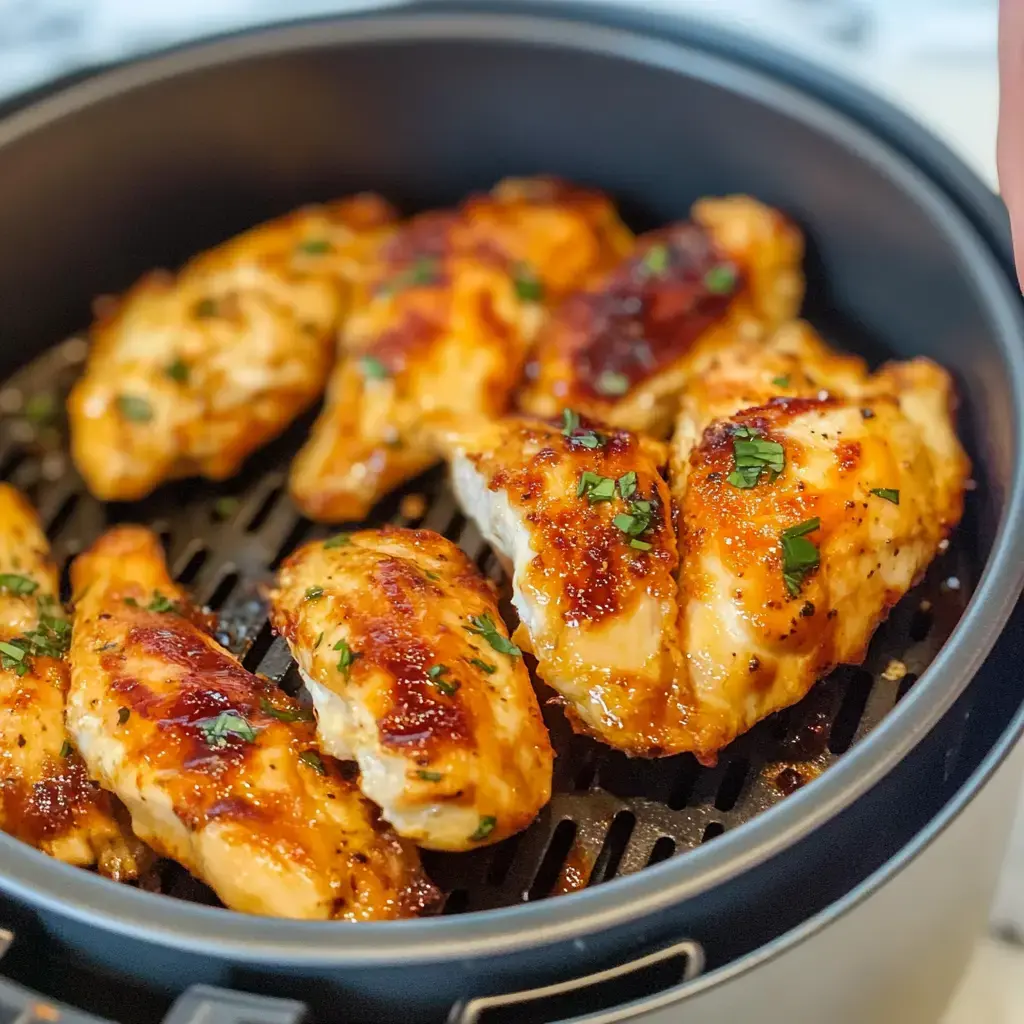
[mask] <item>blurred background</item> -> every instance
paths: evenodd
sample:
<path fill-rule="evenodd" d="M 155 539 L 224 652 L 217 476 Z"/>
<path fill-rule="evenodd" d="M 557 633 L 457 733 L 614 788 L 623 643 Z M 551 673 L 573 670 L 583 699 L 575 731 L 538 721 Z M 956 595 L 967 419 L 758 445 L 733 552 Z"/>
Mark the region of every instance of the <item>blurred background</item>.
<path fill-rule="evenodd" d="M 854 77 L 906 109 L 929 126 L 995 187 L 995 141 L 997 102 L 996 47 L 997 0 L 617 0 L 651 10 L 673 10 L 736 26 Z M 203 36 L 257 25 L 332 12 L 390 5 L 399 0 L 0 0 L 0 99 L 66 73 L 111 62 Z M 1009 806 L 1006 814 L 1018 816 L 1017 833 L 992 917 L 993 940 L 982 946 L 947 1024 L 1007 1024 L 1024 1020 L 1024 814 Z"/>

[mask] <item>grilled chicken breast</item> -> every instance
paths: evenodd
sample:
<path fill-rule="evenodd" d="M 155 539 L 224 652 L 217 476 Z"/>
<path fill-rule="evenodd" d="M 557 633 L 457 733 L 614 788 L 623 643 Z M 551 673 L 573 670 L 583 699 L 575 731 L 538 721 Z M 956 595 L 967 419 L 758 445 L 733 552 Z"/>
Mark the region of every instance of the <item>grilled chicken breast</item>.
<path fill-rule="evenodd" d="M 793 325 L 764 346 L 753 344 L 724 358 L 684 395 L 673 460 L 680 547 L 680 638 L 693 707 L 689 720 L 693 750 L 704 760 L 767 714 L 796 702 L 836 665 L 863 661 L 873 632 L 900 598 L 919 579 L 960 516 L 969 463 L 954 434 L 954 393 L 948 374 L 927 359 L 895 364 L 870 377 L 860 360 L 834 354 L 804 325 Z"/>
<path fill-rule="evenodd" d="M 416 853 L 376 821 L 376 811 L 341 774 L 335 762 L 318 754 L 313 725 L 295 700 L 241 668 L 196 622 L 181 590 L 169 579 L 157 539 L 145 528 L 123 527 L 110 531 L 73 564 L 72 581 L 77 597 L 71 655 L 72 680 L 67 715 L 69 729 L 92 775 L 124 801 L 138 834 L 212 887 L 227 907 L 246 912 L 292 918 L 361 920 L 404 917 L 418 912 L 435 894 L 421 872 Z"/>
<path fill-rule="evenodd" d="M 527 373 L 529 382 L 520 397 L 521 409 L 551 419 L 567 405 L 602 422 L 663 436 L 669 431 L 681 388 L 715 356 L 741 338 L 752 338 L 796 315 L 803 295 L 802 238 L 796 227 L 780 213 L 745 196 L 701 200 L 693 206 L 692 219 L 640 236 L 630 256 L 590 286 L 567 297 L 541 330 Z"/>
<path fill-rule="evenodd" d="M 390 528 L 345 534 L 300 548 L 282 566 L 271 600 L 272 624 L 287 639 L 314 700 L 321 750 L 359 763 L 362 792 L 376 803 L 399 834 L 431 849 L 461 851 L 502 839 L 528 826 L 551 796 L 553 754 L 529 676 L 518 648 L 509 641 L 490 585 L 457 546 L 431 531 Z"/>
<path fill-rule="evenodd" d="M 70 636 L 71 627 L 58 600 L 58 573 L 49 558 L 48 544 L 32 508 L 18 491 L 0 483 L 0 743 L 0 829 L 54 857 L 78 866 L 93 867 L 114 880 L 136 879 L 153 858 L 134 837 L 112 798 L 89 780 L 81 758 L 68 740 L 64 720 L 69 668 L 63 658 Z"/>
<path fill-rule="evenodd" d="M 334 522 L 363 519 L 380 496 L 439 460 L 435 431 L 438 425 L 501 414 L 508 407 L 529 347 L 544 316 L 546 302 L 620 258 L 632 238 L 605 196 L 549 179 L 504 181 L 490 195 L 473 197 L 456 210 L 428 212 L 412 219 L 381 250 L 373 271 L 364 281 L 342 334 L 343 355 L 331 377 L 326 405 L 292 468 L 291 489 L 294 502 L 310 518 Z"/>
<path fill-rule="evenodd" d="M 658 756 L 687 749 L 685 690 L 678 685 L 676 574 L 678 563 L 668 488 L 659 474 L 656 448 L 623 431 L 597 431 L 568 412 L 562 430 L 538 420 L 511 418 L 449 437 L 453 486 L 462 506 L 496 550 L 512 562 L 513 602 L 522 622 L 513 639 L 536 654 L 539 676 L 563 698 L 572 725 L 631 755 Z"/>
<path fill-rule="evenodd" d="M 90 491 L 103 500 L 134 500 L 171 478 L 195 474 L 221 480 L 236 473 L 246 456 L 279 433 L 321 394 L 334 356 L 336 332 L 349 304 L 349 291 L 369 253 L 387 235 L 394 213 L 379 197 L 364 195 L 318 207 L 306 208 L 248 231 L 191 261 L 176 275 L 156 271 L 144 277 L 119 300 L 100 304 L 85 372 L 68 399 L 72 455 Z"/>

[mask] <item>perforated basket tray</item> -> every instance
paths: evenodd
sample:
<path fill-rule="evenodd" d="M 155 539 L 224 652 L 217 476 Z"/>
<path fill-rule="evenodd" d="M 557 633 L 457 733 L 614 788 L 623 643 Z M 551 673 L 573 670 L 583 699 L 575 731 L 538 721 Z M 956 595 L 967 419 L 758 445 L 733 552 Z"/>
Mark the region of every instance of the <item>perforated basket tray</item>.
<path fill-rule="evenodd" d="M 594 885 L 680 854 L 733 828 L 777 802 L 824 769 L 873 728 L 907 692 L 947 638 L 966 603 L 972 584 L 966 555 L 956 540 L 933 564 L 925 581 L 905 597 L 876 635 L 864 667 L 838 669 L 797 706 L 767 719 L 724 751 L 716 768 L 702 768 L 690 754 L 654 761 L 630 759 L 570 731 L 559 707 L 549 703 L 544 712 L 557 754 L 553 799 L 529 830 L 493 847 L 462 855 L 425 854 L 429 873 L 447 894 L 444 913 L 504 906 Z M 273 445 L 253 456 L 243 474 L 222 486 L 194 481 L 170 484 L 146 501 L 130 505 L 106 505 L 88 496 L 67 455 L 64 397 L 85 356 L 86 344 L 77 337 L 51 349 L 13 375 L 0 391 L 0 477 L 23 489 L 38 507 L 62 570 L 66 597 L 68 562 L 113 523 L 128 521 L 147 523 L 163 537 L 172 574 L 220 617 L 220 639 L 251 669 L 294 691 L 301 684 L 285 644 L 271 632 L 258 590 L 289 551 L 325 532 L 296 513 L 284 487 L 289 463 L 309 424 L 299 424 Z M 389 523 L 433 529 L 455 541 L 500 587 L 506 621 L 514 623 L 508 584 L 493 552 L 459 512 L 439 467 L 379 505 L 366 525 Z M 161 882 L 164 893 L 216 903 L 212 894 L 174 866 L 166 867 Z M 543 700 L 553 695 L 538 683 Z"/>

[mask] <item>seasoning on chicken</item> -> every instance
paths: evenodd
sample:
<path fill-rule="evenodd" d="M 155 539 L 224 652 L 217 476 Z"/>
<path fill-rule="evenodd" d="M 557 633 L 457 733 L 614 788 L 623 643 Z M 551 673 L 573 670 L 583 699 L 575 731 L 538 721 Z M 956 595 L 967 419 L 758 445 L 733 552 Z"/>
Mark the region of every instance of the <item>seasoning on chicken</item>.
<path fill-rule="evenodd" d="M 566 298 L 541 331 L 527 371 L 529 382 L 519 399 L 522 410 L 547 418 L 557 416 L 565 405 L 606 423 L 663 436 L 669 431 L 681 388 L 719 352 L 739 339 L 754 337 L 796 315 L 803 296 L 802 236 L 783 214 L 744 196 L 699 200 L 692 209 L 692 219 L 640 236 L 630 256 L 594 284 Z"/>
<path fill-rule="evenodd" d="M 553 754 L 522 654 L 508 637 L 491 587 L 459 548 L 431 531 L 389 528 L 344 534 L 299 548 L 282 566 L 271 600 L 272 623 L 289 643 L 314 701 L 321 750 L 359 763 L 362 792 L 382 808 L 382 815 L 401 835 L 433 850 L 462 851 L 495 842 L 527 827 L 551 796 Z"/>
<path fill-rule="evenodd" d="M 388 234 L 394 213 L 377 196 L 363 195 L 321 206 L 303 209 L 255 228 L 190 261 L 177 275 L 154 271 L 141 279 L 120 299 L 99 304 L 85 373 L 69 398 L 72 455 L 91 493 L 104 500 L 140 499 L 168 479 L 195 474 L 221 480 L 234 474 L 248 455 L 278 434 L 321 394 L 334 357 L 336 333 L 349 305 L 349 293 L 370 253 Z"/>
<path fill-rule="evenodd" d="M 112 529 L 74 563 L 71 580 L 77 597 L 71 653 L 72 682 L 67 713 L 69 729 L 92 774 L 125 802 L 137 834 L 211 886 L 227 907 L 240 911 L 291 918 L 362 920 L 412 916 L 436 895 L 422 874 L 416 852 L 378 822 L 376 812 L 332 760 L 319 754 L 309 712 L 269 683 L 250 674 L 200 627 L 180 588 L 170 580 L 156 536 L 138 526 Z"/>
<path fill-rule="evenodd" d="M 925 359 L 890 366 L 870 377 L 859 359 L 833 354 L 805 325 L 793 325 L 765 344 L 728 355 L 685 395 L 675 441 L 673 490 L 678 513 L 680 553 L 680 641 L 693 700 L 691 749 L 704 761 L 714 761 L 715 752 L 767 715 L 800 700 L 834 665 L 862 662 L 874 631 L 901 597 L 918 581 L 961 515 L 969 463 L 954 434 L 954 387 L 945 371 Z"/>
<path fill-rule="evenodd" d="M 456 210 L 428 212 L 412 219 L 379 252 L 378 264 L 362 285 L 342 335 L 343 356 L 333 372 L 325 407 L 291 470 L 291 493 L 296 505 L 312 519 L 335 522 L 362 519 L 384 494 L 440 459 L 435 430 L 453 422 L 500 415 L 509 404 L 529 348 L 550 300 L 615 263 L 629 247 L 631 236 L 604 195 L 550 179 L 524 179 L 500 183 L 490 195 L 472 197 Z"/>
<path fill-rule="evenodd" d="M 534 420 L 511 418 L 450 437 L 453 487 L 462 506 L 496 550 L 512 562 L 513 602 L 522 622 L 512 639 L 537 655 L 539 676 L 562 696 L 574 727 L 634 756 L 658 756 L 686 750 L 686 690 L 677 685 L 676 588 L 677 553 L 668 488 L 659 475 L 658 445 L 618 430 L 595 429 L 568 410 L 562 428 Z"/>
<path fill-rule="evenodd" d="M 65 699 L 68 687 L 68 666 L 63 659 L 72 629 L 58 600 L 57 570 L 50 560 L 47 542 L 32 508 L 18 491 L 0 483 L 0 754 L 0 829 L 58 859 L 77 866 L 95 867 L 104 875 L 120 882 L 135 879 L 151 864 L 152 856 L 132 834 L 116 802 L 89 780 L 83 762 L 69 741 L 64 725 Z"/>

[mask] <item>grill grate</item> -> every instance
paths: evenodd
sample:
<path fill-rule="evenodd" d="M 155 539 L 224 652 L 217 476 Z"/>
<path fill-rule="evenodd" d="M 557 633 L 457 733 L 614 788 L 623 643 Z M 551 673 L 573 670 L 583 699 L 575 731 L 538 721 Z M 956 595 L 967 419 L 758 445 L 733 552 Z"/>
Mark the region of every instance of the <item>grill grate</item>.
<path fill-rule="evenodd" d="M 871 730 L 908 691 L 947 638 L 966 604 L 971 585 L 966 554 L 955 544 L 933 564 L 924 582 L 902 601 L 876 635 L 864 667 L 838 669 L 797 706 L 771 717 L 731 745 L 714 768 L 702 768 L 690 754 L 656 761 L 631 760 L 571 731 L 558 707 L 547 705 L 544 713 L 557 754 L 553 800 L 529 830 L 493 847 L 458 855 L 424 854 L 429 873 L 448 894 L 443 913 L 494 908 L 572 891 L 636 871 L 707 842 L 753 817 L 822 771 Z M 111 524 L 127 521 L 147 522 L 164 540 L 172 573 L 220 617 L 220 640 L 250 668 L 292 689 L 299 680 L 284 642 L 271 633 L 257 588 L 295 545 L 328 532 L 302 518 L 292 507 L 285 490 L 288 463 L 308 424 L 301 424 L 252 459 L 242 475 L 222 485 L 189 480 L 133 505 L 103 505 L 87 495 L 67 456 L 63 401 L 87 351 L 81 339 L 70 339 L 20 370 L 0 389 L 0 477 L 23 489 L 39 509 L 67 586 L 67 563 Z M 496 559 L 475 528 L 460 513 L 439 469 L 408 485 L 403 495 L 422 494 L 425 502 L 393 496 L 376 509 L 370 525 L 385 523 L 434 529 L 457 542 L 502 589 L 504 614 L 510 612 L 508 584 Z M 163 879 L 164 892 L 215 903 L 208 891 L 174 868 Z"/>

